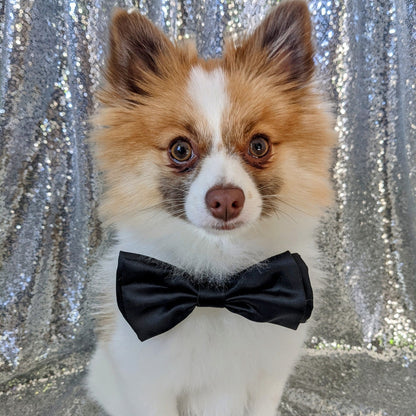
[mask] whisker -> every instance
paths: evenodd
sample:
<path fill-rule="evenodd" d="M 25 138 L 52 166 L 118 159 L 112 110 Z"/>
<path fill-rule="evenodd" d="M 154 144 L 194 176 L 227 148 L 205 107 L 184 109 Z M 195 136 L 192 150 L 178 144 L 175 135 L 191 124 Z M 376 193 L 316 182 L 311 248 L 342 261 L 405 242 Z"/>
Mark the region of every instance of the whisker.
<path fill-rule="evenodd" d="M 310 216 L 312 215 L 287 201 L 281 198 L 279 195 L 275 194 L 270 194 L 268 195 L 262 195 L 262 198 L 269 199 L 273 199 L 280 203 L 284 204 L 293 209 L 305 215 Z"/>
<path fill-rule="evenodd" d="M 267 200 L 265 205 L 264 205 L 266 210 L 270 210 L 273 211 L 266 214 L 267 217 L 271 217 L 274 215 L 275 215 L 279 218 L 283 215 L 284 215 L 291 220 L 291 221 L 296 222 L 295 218 L 283 209 L 280 206 L 279 209 L 273 204 L 267 203 Z"/>

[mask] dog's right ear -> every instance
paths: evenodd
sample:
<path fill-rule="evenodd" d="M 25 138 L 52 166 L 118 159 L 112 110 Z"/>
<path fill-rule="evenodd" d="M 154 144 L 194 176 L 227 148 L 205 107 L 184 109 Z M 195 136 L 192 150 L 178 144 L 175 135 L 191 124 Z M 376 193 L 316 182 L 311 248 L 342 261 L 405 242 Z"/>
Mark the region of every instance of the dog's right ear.
<path fill-rule="evenodd" d="M 312 39 L 312 31 L 311 20 L 307 2 L 303 0 L 282 0 L 264 19 L 251 35 L 244 39 L 242 43 L 233 49 L 232 44 L 227 45 L 226 59 L 228 63 L 239 65 L 249 69 L 255 73 L 268 74 L 283 83 L 298 87 L 308 83 L 312 78 L 314 71 L 314 49 Z"/>
<path fill-rule="evenodd" d="M 112 91 L 122 98 L 129 100 L 133 99 L 133 95 L 148 96 L 149 92 L 146 86 L 150 80 L 161 75 L 160 59 L 172 55 L 174 47 L 166 35 L 145 17 L 137 12 L 128 12 L 117 8 L 113 15 L 110 27 L 109 51 L 105 75 L 107 80 L 111 87 Z"/>

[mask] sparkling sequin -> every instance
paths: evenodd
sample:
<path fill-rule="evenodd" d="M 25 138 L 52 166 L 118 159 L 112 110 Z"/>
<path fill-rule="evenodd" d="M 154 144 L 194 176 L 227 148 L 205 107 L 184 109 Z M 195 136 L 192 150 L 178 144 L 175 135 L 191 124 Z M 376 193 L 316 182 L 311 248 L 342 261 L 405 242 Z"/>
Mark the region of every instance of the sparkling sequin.
<path fill-rule="evenodd" d="M 88 118 L 97 104 L 93 97 L 98 87 L 105 58 L 108 19 L 114 6 L 139 9 L 174 39 L 194 39 L 203 58 L 220 56 L 224 38 L 253 28 L 276 1 L 112 0 L 59 0 L 51 2 L 28 0 L 5 0 L 0 8 L 0 414 L 100 415 L 100 410 L 88 400 L 81 383 L 94 342 L 89 287 L 93 264 L 109 243 L 96 214 L 101 185 L 87 144 Z M 315 28 L 319 85 L 333 101 L 339 140 L 333 170 L 336 203 L 323 222 L 319 235 L 323 266 L 328 276 L 328 285 L 321 295 L 321 306 L 314 315 L 316 322 L 303 357 L 289 382 L 281 408 L 282 415 L 368 415 L 415 416 L 416 326 L 416 161 L 416 8 L 412 0 L 314 1 L 309 1 Z"/>

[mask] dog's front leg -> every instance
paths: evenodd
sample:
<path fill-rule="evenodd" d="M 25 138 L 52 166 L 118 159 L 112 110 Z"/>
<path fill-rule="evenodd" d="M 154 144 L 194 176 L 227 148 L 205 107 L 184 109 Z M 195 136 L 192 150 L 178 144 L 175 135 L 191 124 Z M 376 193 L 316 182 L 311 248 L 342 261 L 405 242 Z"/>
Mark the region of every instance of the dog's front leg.
<path fill-rule="evenodd" d="M 263 378 L 262 380 L 259 380 L 258 386 L 262 387 L 252 391 L 249 409 L 247 416 L 274 416 L 278 415 L 277 410 L 278 405 L 285 385 L 285 380 L 277 381 L 279 380 L 268 380 Z"/>
<path fill-rule="evenodd" d="M 133 361 L 131 367 L 131 371 L 126 371 L 120 365 L 120 357 L 115 357 L 105 343 L 99 343 L 98 347 L 90 363 L 87 381 L 91 396 L 96 399 L 110 416 L 179 416 L 177 408 L 177 394 L 171 389 L 164 388 L 162 382 L 157 382 L 157 380 L 163 380 L 163 377 L 157 377 L 153 380 L 140 373 L 140 369 L 135 366 Z"/>

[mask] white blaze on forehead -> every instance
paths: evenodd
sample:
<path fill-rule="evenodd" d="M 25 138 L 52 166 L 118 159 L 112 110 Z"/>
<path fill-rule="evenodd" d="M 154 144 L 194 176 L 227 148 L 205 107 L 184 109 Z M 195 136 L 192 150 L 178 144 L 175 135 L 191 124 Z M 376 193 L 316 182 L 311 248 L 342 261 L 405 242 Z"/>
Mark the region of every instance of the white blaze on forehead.
<path fill-rule="evenodd" d="M 262 199 L 253 180 L 245 170 L 240 157 L 227 154 L 222 147 L 222 142 L 221 126 L 224 114 L 229 106 L 229 98 L 227 94 L 226 76 L 222 70 L 218 68 L 212 71 L 206 71 L 199 66 L 195 66 L 191 71 L 187 91 L 197 115 L 207 123 L 213 144 L 212 151 L 200 161 L 201 165 L 199 172 L 193 181 L 185 200 L 185 213 L 190 222 L 200 228 L 209 229 L 221 227 L 223 221 L 214 217 L 208 208 L 205 200 L 207 192 L 214 186 L 237 187 L 241 189 L 245 196 L 245 203 L 239 215 L 234 221 L 245 225 L 252 224 L 260 217 L 262 208 Z"/>
<path fill-rule="evenodd" d="M 218 148 L 222 142 L 221 127 L 221 123 L 224 112 L 228 105 L 229 101 L 226 89 L 226 80 L 224 72 L 218 68 L 209 72 L 198 66 L 191 69 L 188 87 L 188 93 L 196 109 L 207 123 L 211 132 L 214 146 Z"/>

